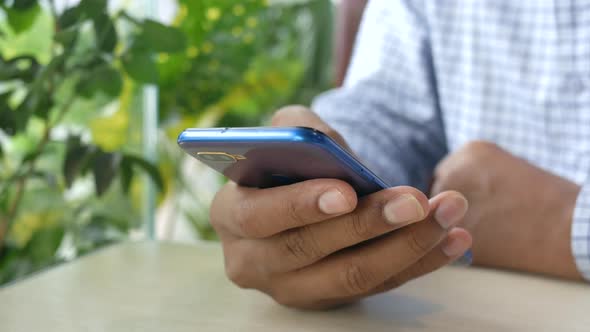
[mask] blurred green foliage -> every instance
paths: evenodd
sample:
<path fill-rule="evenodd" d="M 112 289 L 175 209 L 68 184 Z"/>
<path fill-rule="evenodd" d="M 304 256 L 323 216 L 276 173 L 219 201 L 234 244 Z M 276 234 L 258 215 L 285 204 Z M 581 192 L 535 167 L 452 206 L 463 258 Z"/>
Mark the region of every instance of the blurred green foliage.
<path fill-rule="evenodd" d="M 180 0 L 179 14 L 175 23 L 188 37 L 188 47 L 186 52 L 159 58 L 159 65 L 161 74 L 160 95 L 160 119 L 162 129 L 166 134 L 161 147 L 160 161 L 172 198 L 170 202 L 180 214 L 174 214 L 169 222 L 174 223 L 179 216 L 184 216 L 193 226 L 198 236 L 211 240 L 216 237 L 208 223 L 208 208 L 213 191 L 217 190 L 216 186 L 194 184 L 194 174 L 183 175 L 184 155 L 175 145 L 176 136 L 186 127 L 239 126 L 257 126 L 265 123 L 270 114 L 278 108 L 291 103 L 308 104 L 316 94 L 331 87 L 333 80 L 331 61 L 332 23 L 332 4 L 330 0 L 269 1 L 261 0 L 236 1 L 232 0 Z M 183 197 L 187 204 L 183 204 L 179 194 Z M 224 180 L 219 176 L 219 185 Z"/>
<path fill-rule="evenodd" d="M 204 116 L 209 112 L 216 113 L 216 120 L 230 126 L 233 117 L 237 117 L 237 124 L 258 124 L 261 114 L 268 113 L 272 108 L 291 101 L 308 102 L 312 95 L 329 86 L 331 77 L 327 63 L 330 58 L 331 24 L 331 1 L 318 0 L 291 2 L 269 6 L 265 0 L 234 1 L 230 0 L 204 0 L 200 1 L 180 0 L 181 7 L 177 25 L 189 36 L 189 46 L 186 53 L 177 54 L 161 59 L 160 66 L 162 73 L 160 114 L 162 119 L 174 119 L 171 115 Z"/>
<path fill-rule="evenodd" d="M 211 240 L 216 237 L 207 221 L 209 199 L 223 180 L 215 175 L 214 183 L 198 187 L 182 168 L 188 159 L 176 145 L 176 135 L 187 126 L 248 126 L 262 124 L 276 108 L 289 103 L 307 104 L 313 96 L 331 86 L 330 57 L 332 29 L 332 5 L 330 0 L 197 0 L 180 0 L 178 13 L 171 26 L 137 18 L 123 10 L 107 13 L 105 0 L 84 0 L 60 13 L 51 6 L 41 6 L 35 0 L 0 0 L 0 284 L 125 238 L 141 227 L 142 177 L 136 176 L 137 171 L 146 172 L 161 190 L 159 203 L 178 211 L 171 219 L 183 217 L 190 222 L 198 236 Z M 141 87 L 145 82 L 159 86 L 159 154 L 157 167 L 139 156 L 142 149 L 141 124 L 142 110 Z"/>
<path fill-rule="evenodd" d="M 102 132 L 93 128 L 104 114 L 130 114 L 132 104 L 128 95 L 134 94 L 131 79 L 142 83 L 156 81 L 144 73 L 156 69 L 155 54 L 162 52 L 183 52 L 187 43 L 182 31 L 148 20 L 136 20 L 123 11 L 110 15 L 107 11 L 107 0 L 84 0 L 58 14 L 50 1 L 48 8 L 30 0 L 2 0 L 0 9 L 5 18 L 0 21 L 0 281 L 0 283 L 15 279 L 64 259 L 78 255 L 127 236 L 131 230 L 139 226 L 133 192 L 141 184 L 133 180 L 138 169 L 148 174 L 162 191 L 164 183 L 157 167 L 141 158 L 132 143 L 117 147 L 101 143 Z M 57 255 L 60 247 L 68 249 L 69 254 Z M 127 35 L 120 32 L 122 24 L 128 24 Z M 142 66 L 137 66 L 138 59 L 143 59 Z"/>

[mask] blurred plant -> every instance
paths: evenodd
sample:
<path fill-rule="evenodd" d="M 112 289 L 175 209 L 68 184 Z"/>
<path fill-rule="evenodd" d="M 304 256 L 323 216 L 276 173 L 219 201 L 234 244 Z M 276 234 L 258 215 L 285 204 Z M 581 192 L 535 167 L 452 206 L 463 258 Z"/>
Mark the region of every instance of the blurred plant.
<path fill-rule="evenodd" d="M 207 222 L 208 204 L 222 177 L 201 170 L 176 147 L 176 136 L 183 128 L 195 126 L 244 126 L 261 124 L 278 106 L 290 103 L 308 104 L 313 96 L 331 86 L 330 59 L 332 5 L 330 0 L 179 0 L 179 11 L 172 28 L 150 20 L 137 19 L 122 9 L 107 14 L 106 0 L 83 0 L 77 5 L 58 12 L 51 0 L 0 0 L 0 284 L 128 236 L 140 226 L 139 206 L 142 181 L 134 174 L 139 170 L 147 172 L 162 191 L 163 204 L 175 212 L 168 219 L 183 217 L 191 223 L 199 236 L 210 239 L 216 237 Z M 141 149 L 141 109 L 140 86 L 144 83 L 157 83 L 160 89 L 160 174 L 154 165 L 138 156 Z"/>
<path fill-rule="evenodd" d="M 161 73 L 160 89 L 160 122 L 165 135 L 161 138 L 160 163 L 167 183 L 168 193 L 165 208 L 173 213 L 166 213 L 165 224 L 175 223 L 182 216 L 192 224 L 197 235 L 206 239 L 214 239 L 215 235 L 208 223 L 208 208 L 211 198 L 223 180 L 205 169 L 195 161 L 185 157 L 176 145 L 176 136 L 186 127 L 235 126 L 253 126 L 262 124 L 273 110 L 288 103 L 308 104 L 313 96 L 331 87 L 333 81 L 330 67 L 332 31 L 332 4 L 330 0 L 285 0 L 281 1 L 251 0 L 238 1 L 232 0 L 179 0 L 179 14 L 174 24 L 188 36 L 188 46 L 186 52 L 160 57 L 158 62 Z"/>
<path fill-rule="evenodd" d="M 141 137 L 137 137 L 138 129 L 130 117 L 139 115 L 135 95 L 138 89 L 134 83 L 156 83 L 159 79 L 156 57 L 185 51 L 186 40 L 182 32 L 154 21 L 137 19 L 120 9 L 111 16 L 107 11 L 107 0 L 83 0 L 77 5 L 58 13 L 52 0 L 44 3 L 33 0 L 0 0 L 0 284 L 22 276 L 66 258 L 78 255 L 126 236 L 140 224 L 134 197 L 140 192 L 141 182 L 134 176 L 139 169 L 148 174 L 162 191 L 164 186 L 160 173 L 154 165 L 140 157 L 137 152 Z M 59 247 L 71 250 L 69 254 L 57 255 Z"/>

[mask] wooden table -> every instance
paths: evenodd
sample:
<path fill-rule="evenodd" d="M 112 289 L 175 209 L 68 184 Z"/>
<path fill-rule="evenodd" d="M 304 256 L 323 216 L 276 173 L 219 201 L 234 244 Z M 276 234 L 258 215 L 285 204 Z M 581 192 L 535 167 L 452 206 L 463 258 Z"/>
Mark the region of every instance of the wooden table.
<path fill-rule="evenodd" d="M 356 305 L 325 312 L 308 312 L 288 309 L 275 304 L 267 297 L 254 291 L 240 290 L 229 283 L 224 276 L 221 251 L 216 244 L 190 245 L 147 243 L 124 244 L 108 248 L 98 253 L 43 273 L 0 290 L 0 331 L 4 332 L 137 331 L 396 331 L 590 331 L 590 287 L 583 284 L 570 283 L 516 274 L 469 268 L 450 267 L 410 283 L 395 291 L 368 299 Z"/>

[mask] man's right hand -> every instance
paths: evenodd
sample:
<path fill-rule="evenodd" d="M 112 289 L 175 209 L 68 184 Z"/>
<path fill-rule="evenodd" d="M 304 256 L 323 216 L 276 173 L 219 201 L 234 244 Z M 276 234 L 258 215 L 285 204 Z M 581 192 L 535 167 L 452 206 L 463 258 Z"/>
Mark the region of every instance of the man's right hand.
<path fill-rule="evenodd" d="M 467 210 L 467 200 L 458 192 L 443 192 L 429 201 L 423 193 L 411 187 L 398 187 L 386 189 L 358 200 L 355 192 L 347 183 L 332 179 L 317 179 L 269 189 L 244 188 L 229 182 L 216 196 L 211 209 L 211 221 L 223 244 L 226 272 L 229 278 L 240 287 L 257 289 L 268 294 L 277 302 L 287 306 L 311 309 L 326 308 L 354 301 L 363 297 L 388 290 L 441 267 L 460 257 L 471 245 L 471 236 L 463 229 L 455 227 L 463 218 Z M 290 107 L 278 112 L 273 119 L 273 125 L 312 127 L 324 132 L 342 143 L 342 139 L 315 114 L 301 107 Z"/>

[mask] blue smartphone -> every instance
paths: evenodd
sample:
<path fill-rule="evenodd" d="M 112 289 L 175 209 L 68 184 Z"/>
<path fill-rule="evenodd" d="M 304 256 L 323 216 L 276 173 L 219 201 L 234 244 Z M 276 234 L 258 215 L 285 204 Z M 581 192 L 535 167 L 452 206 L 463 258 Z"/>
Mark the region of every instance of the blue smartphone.
<path fill-rule="evenodd" d="M 179 134 L 178 144 L 187 153 L 226 176 L 237 184 L 248 187 L 267 188 L 290 184 L 311 179 L 326 178 L 340 179 L 350 184 L 360 197 L 388 188 L 389 186 L 338 143 L 320 131 L 304 127 L 254 127 L 252 128 L 222 128 L 188 129 Z"/>

